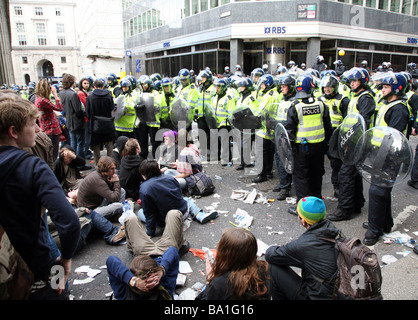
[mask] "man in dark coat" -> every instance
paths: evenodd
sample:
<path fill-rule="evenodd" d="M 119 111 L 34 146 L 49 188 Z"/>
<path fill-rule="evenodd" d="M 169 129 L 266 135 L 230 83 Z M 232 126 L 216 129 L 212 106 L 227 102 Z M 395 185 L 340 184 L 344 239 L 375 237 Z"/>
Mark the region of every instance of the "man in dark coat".
<path fill-rule="evenodd" d="M 74 89 L 76 81 L 75 77 L 69 74 L 65 74 L 62 81 L 63 85 L 63 90 L 60 91 L 59 94 L 63 105 L 66 118 L 66 122 L 70 135 L 71 146 L 76 152 L 77 156 L 85 159 L 84 149 L 85 141 L 85 109 L 84 109 L 77 93 Z"/>
<path fill-rule="evenodd" d="M 94 162 L 96 166 L 100 156 L 100 147 L 103 142 L 107 151 L 107 156 L 112 157 L 113 153 L 113 141 L 116 138 L 114 130 L 110 131 L 105 134 L 98 134 L 93 132 L 93 130 L 97 116 L 108 118 L 112 118 L 112 112 L 115 107 L 111 93 L 107 90 L 104 89 L 104 82 L 100 80 L 96 80 L 94 83 L 94 91 L 86 98 L 86 109 L 88 121 L 88 133 L 87 137 L 88 143 L 92 148 L 94 155 Z"/>
<path fill-rule="evenodd" d="M 297 239 L 292 241 L 285 245 L 281 246 L 272 246 L 267 249 L 265 256 L 266 260 L 269 264 L 271 274 L 273 281 L 272 296 L 274 300 L 300 300 L 333 299 L 332 283 L 337 271 L 337 256 L 335 252 L 335 244 L 325 239 L 334 239 L 338 236 L 339 231 L 330 221 L 325 218 L 326 214 L 326 209 L 323 200 L 316 197 L 304 197 L 298 203 L 297 210 L 299 221 L 307 230 Z M 302 269 L 302 276 L 300 276 L 290 267 L 296 267 Z"/>

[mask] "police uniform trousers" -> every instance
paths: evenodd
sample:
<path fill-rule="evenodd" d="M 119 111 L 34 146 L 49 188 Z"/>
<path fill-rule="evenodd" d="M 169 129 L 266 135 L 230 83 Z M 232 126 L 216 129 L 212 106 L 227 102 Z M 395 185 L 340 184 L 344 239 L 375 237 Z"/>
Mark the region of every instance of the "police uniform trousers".
<path fill-rule="evenodd" d="M 339 200 L 338 207 L 344 210 L 356 213 L 359 213 L 364 205 L 365 199 L 363 193 L 363 181 L 361 175 L 359 174 L 355 165 L 349 165 L 342 163 L 338 176 L 339 186 Z"/>
<path fill-rule="evenodd" d="M 411 174 L 411 179 L 412 183 L 418 183 L 418 146 L 417 144 L 415 151 L 415 157 L 413 166 Z"/>
<path fill-rule="evenodd" d="M 296 144 L 293 154 L 294 160 L 293 182 L 297 199 L 297 203 L 302 197 L 311 196 L 322 198 L 322 180 L 325 173 L 324 162 L 324 142 L 311 144 L 309 143 L 303 145 L 301 144 Z"/>
<path fill-rule="evenodd" d="M 134 128 L 135 137 L 138 141 L 141 150 L 140 155 L 145 159 L 147 159 L 149 152 L 148 147 L 150 142 L 152 146 L 152 157 L 155 158 L 155 154 L 157 149 L 161 142 L 162 141 L 155 141 L 156 132 L 160 129 L 156 127 L 151 127 L 146 124 L 147 123 L 140 122 L 138 128 Z"/>
<path fill-rule="evenodd" d="M 378 186 L 372 183 L 369 189 L 369 193 L 368 232 L 371 232 L 375 235 L 379 236 L 386 232 L 390 232 L 390 231 L 394 224 L 392 215 L 391 196 L 392 187 L 384 187 Z"/>
<path fill-rule="evenodd" d="M 256 146 L 256 167 L 259 169 L 260 164 L 262 163 L 262 168 L 259 174 L 263 176 L 271 175 L 272 173 L 274 158 L 275 149 L 275 145 L 273 141 L 264 138 L 258 137 L 255 144 Z"/>
<path fill-rule="evenodd" d="M 332 184 L 334 187 L 334 189 L 339 189 L 339 181 L 338 176 L 342 165 L 342 161 L 340 159 L 332 157 L 330 154 L 328 151 L 327 156 L 330 162 L 331 170 L 332 168 L 331 179 Z"/>

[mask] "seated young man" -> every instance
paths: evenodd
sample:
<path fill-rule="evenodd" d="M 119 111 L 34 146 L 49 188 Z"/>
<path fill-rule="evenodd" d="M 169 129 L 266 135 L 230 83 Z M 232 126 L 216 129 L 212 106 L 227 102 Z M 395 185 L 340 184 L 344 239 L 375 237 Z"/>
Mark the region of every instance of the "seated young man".
<path fill-rule="evenodd" d="M 327 285 L 328 280 L 332 280 L 337 271 L 335 245 L 325 238 L 335 239 L 340 231 L 326 217 L 326 209 L 323 200 L 316 197 L 306 197 L 301 199 L 298 203 L 297 209 L 299 221 L 307 230 L 297 239 L 283 246 L 272 246 L 266 250 L 265 258 L 268 263 L 273 281 L 272 296 L 274 300 L 296 300 L 333 299 L 333 285 Z M 290 267 L 302 268 L 302 277 L 301 277 Z"/>
<path fill-rule="evenodd" d="M 78 190 L 78 194 L 77 203 L 79 207 L 84 207 L 97 212 L 107 218 L 123 213 L 123 204 L 125 200 L 125 190 L 121 188 L 118 175 L 116 175 L 116 164 L 114 159 L 107 156 L 102 156 L 97 163 L 97 170 L 91 173 L 84 178 Z"/>
<path fill-rule="evenodd" d="M 54 172 L 65 193 L 68 194 L 69 191 L 78 189 L 83 179 L 80 172 L 79 168 L 85 166 L 85 159 L 78 157 L 70 145 L 66 145 L 61 148 L 58 159 L 54 163 Z"/>
<path fill-rule="evenodd" d="M 134 258 L 129 268 L 125 266 L 121 260 L 115 256 L 108 257 L 106 264 L 109 277 L 109 282 L 114 294 L 114 297 L 118 300 L 173 300 L 174 291 L 176 286 L 176 281 L 179 271 L 179 255 L 175 247 L 169 247 L 162 256 L 154 259 L 147 255 L 140 255 Z"/>

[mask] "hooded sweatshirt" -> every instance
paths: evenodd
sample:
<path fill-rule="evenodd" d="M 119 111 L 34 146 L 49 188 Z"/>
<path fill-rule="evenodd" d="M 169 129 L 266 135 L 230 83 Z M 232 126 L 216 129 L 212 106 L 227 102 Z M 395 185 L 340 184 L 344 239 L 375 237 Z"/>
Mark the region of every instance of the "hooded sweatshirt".
<path fill-rule="evenodd" d="M 141 163 L 144 159 L 138 155 L 127 155 L 122 157 L 120 167 L 119 176 L 121 187 L 125 189 L 126 193 L 126 198 L 132 198 L 134 201 L 139 199 L 139 190 L 140 184 L 144 181 L 139 171 L 139 167 Z"/>
<path fill-rule="evenodd" d="M 9 237 L 12 244 L 20 254 L 34 274 L 36 279 L 43 279 L 49 275 L 51 266 L 55 263 L 50 256 L 50 250 L 46 227 L 41 220 L 41 210 L 43 206 L 48 210 L 48 214 L 56 226 L 60 237 L 62 258 L 71 259 L 75 251 L 80 235 L 80 223 L 77 215 L 66 197 L 51 168 L 41 159 L 33 155 L 32 156 L 23 160 L 11 174 L 0 194 L 0 223 Z M 26 151 L 10 146 L 0 146 L 0 181 L 3 181 L 16 160 Z"/>

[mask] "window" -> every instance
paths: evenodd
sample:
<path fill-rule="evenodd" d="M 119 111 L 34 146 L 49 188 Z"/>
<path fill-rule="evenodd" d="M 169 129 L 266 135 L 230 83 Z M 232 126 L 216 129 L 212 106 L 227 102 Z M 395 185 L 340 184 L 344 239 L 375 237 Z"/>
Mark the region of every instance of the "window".
<path fill-rule="evenodd" d="M 406 14 L 410 14 L 411 10 L 411 0 L 404 0 L 403 3 L 402 9 L 402 13 Z"/>
<path fill-rule="evenodd" d="M 38 45 L 42 46 L 46 46 L 47 44 L 46 36 L 44 35 L 38 35 Z"/>
<path fill-rule="evenodd" d="M 58 41 L 58 45 L 60 46 L 64 46 L 66 45 L 65 36 L 63 35 L 58 35 L 57 39 Z"/>
<path fill-rule="evenodd" d="M 26 56 L 22 56 L 22 63 L 24 64 L 28 64 L 28 58 Z"/>
<path fill-rule="evenodd" d="M 391 3 L 390 11 L 395 12 L 400 12 L 401 1 L 399 0 L 392 0 Z"/>
<path fill-rule="evenodd" d="M 366 7 L 375 8 L 376 8 L 376 0 L 366 0 Z"/>
<path fill-rule="evenodd" d="M 64 64 L 67 62 L 66 58 L 67 57 L 63 56 L 61 58 L 61 63 Z"/>
<path fill-rule="evenodd" d="M 363 5 L 363 0 L 353 0 L 352 3 L 354 5 Z"/>
<path fill-rule="evenodd" d="M 16 23 L 16 28 L 18 33 L 23 33 L 25 32 L 24 23 Z"/>
<path fill-rule="evenodd" d="M 378 8 L 384 10 L 388 10 L 388 0 L 379 0 L 378 4 Z"/>
<path fill-rule="evenodd" d="M 20 46 L 22 46 L 27 45 L 26 38 L 26 36 L 24 35 L 18 35 L 18 42 Z"/>
<path fill-rule="evenodd" d="M 22 7 L 20 6 L 15 6 L 14 9 L 15 15 L 19 15 L 19 16 L 23 15 Z"/>
<path fill-rule="evenodd" d="M 43 11 L 42 7 L 35 7 L 35 15 L 38 16 L 43 16 Z"/>
<path fill-rule="evenodd" d="M 56 28 L 57 26 L 57 32 L 58 34 L 62 34 L 65 33 L 65 29 L 64 24 L 60 23 L 57 23 Z"/>
<path fill-rule="evenodd" d="M 43 23 L 36 23 L 36 32 L 39 33 L 45 33 L 45 24 Z"/>
<path fill-rule="evenodd" d="M 413 10 L 412 15 L 414 16 L 418 16 L 418 0 L 414 0 L 413 6 Z"/>
<path fill-rule="evenodd" d="M 57 8 L 56 7 L 55 12 L 56 16 L 61 16 L 61 10 Z"/>

